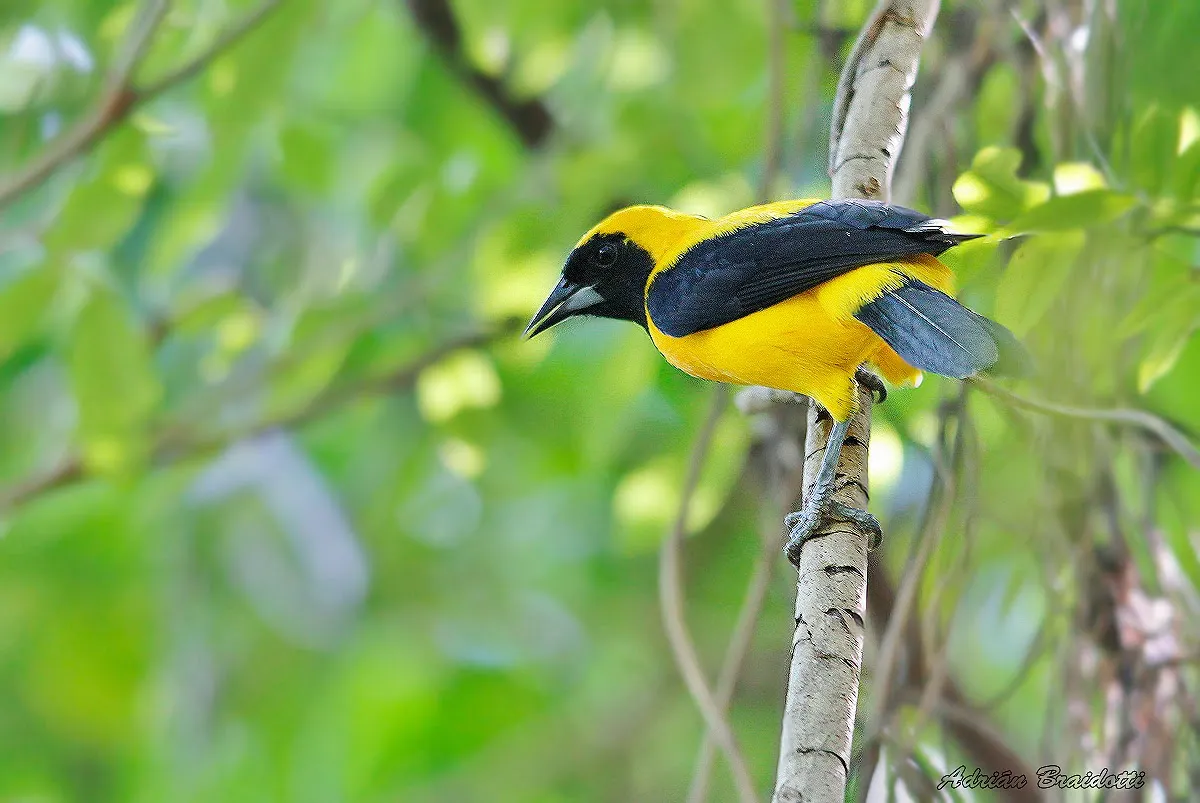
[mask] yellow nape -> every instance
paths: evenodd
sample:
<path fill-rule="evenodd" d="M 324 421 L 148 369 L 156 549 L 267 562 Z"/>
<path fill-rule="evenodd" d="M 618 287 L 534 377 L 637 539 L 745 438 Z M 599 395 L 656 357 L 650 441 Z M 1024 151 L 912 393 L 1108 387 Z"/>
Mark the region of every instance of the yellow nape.
<path fill-rule="evenodd" d="M 581 238 L 576 247 L 581 246 L 596 235 L 620 233 L 648 251 L 656 261 L 677 242 L 697 230 L 706 230 L 712 221 L 700 216 L 683 213 L 659 205 L 637 205 L 624 208 L 611 214 L 590 230 Z"/>
<path fill-rule="evenodd" d="M 817 198 L 776 202 L 749 207 L 715 219 L 684 213 L 660 205 L 637 205 L 624 208 L 611 214 L 590 230 L 581 238 L 576 247 L 582 245 L 596 235 L 621 233 L 650 253 L 656 264 L 656 272 L 670 266 L 682 252 L 699 242 L 711 237 L 729 233 L 748 226 L 786 216 L 815 203 Z"/>

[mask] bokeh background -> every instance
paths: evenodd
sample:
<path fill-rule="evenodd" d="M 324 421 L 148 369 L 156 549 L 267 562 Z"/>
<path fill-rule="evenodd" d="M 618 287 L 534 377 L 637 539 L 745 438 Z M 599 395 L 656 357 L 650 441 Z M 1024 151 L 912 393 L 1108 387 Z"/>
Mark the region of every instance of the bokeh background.
<path fill-rule="evenodd" d="M 5 0 L 0 6 L 0 801 L 682 801 L 704 727 L 676 671 L 658 619 L 658 548 L 677 518 L 693 437 L 713 408 L 719 416 L 685 520 L 686 617 L 708 675 L 715 678 L 736 621 L 749 638 L 729 716 L 763 794 L 774 774 L 795 577 L 776 550 L 802 433 L 714 401 L 712 387 L 669 368 L 637 327 L 590 319 L 526 343 L 517 338 L 578 236 L 611 208 L 637 200 L 715 216 L 766 198 L 828 195 L 826 143 L 839 66 L 872 5 L 864 0 L 655 0 L 649 3 L 578 0 Z M 1200 473 L 1135 416 L 1048 415 L 933 377 L 877 407 L 871 447 L 872 505 L 888 535 L 872 562 L 867 659 L 853 788 L 935 800 L 926 780 L 958 765 L 1143 768 L 1164 799 L 1188 800 L 1200 781 L 1195 698 L 1200 576 Z M 1200 427 L 1200 87 L 1195 70 L 1200 3 L 1126 0 L 947 0 L 927 47 L 893 199 L 999 235 L 956 250 L 963 298 L 1026 340 L 1041 370 L 1016 393 L 1069 407 L 1139 410 L 1188 434 Z M 725 764 L 715 762 L 710 800 L 734 799 Z M 946 799 L 1005 799 L 1000 793 L 955 789 Z"/>

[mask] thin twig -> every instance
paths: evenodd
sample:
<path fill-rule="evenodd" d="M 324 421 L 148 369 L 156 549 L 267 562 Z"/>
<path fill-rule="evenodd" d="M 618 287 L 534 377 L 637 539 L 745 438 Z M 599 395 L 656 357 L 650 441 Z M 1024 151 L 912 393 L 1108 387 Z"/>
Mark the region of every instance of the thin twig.
<path fill-rule="evenodd" d="M 942 716 L 946 710 L 941 703 L 934 710 L 948 734 L 985 775 L 1006 770 L 1032 778 L 1036 772 L 1007 743 L 986 712 L 978 710 L 968 701 L 954 677 L 949 677 L 943 685 L 942 703 L 961 711 L 972 710 L 972 715 L 949 718 Z M 876 631 L 884 630 L 891 619 L 897 590 L 878 559 L 868 562 L 868 580 L 871 590 L 871 602 L 868 611 Z M 923 640 L 913 627 L 906 637 L 913 644 L 906 662 L 909 669 L 907 680 L 897 697 L 904 700 L 917 699 L 927 682 L 927 660 L 922 646 Z M 1042 795 L 1032 784 L 1022 789 L 1009 791 L 1002 799 L 1016 803 L 1041 803 Z M 881 740 L 878 732 L 865 740 L 864 753 L 873 751 Z M 864 760 L 860 767 L 860 777 L 866 785 L 872 776 L 867 772 L 875 763 Z"/>
<path fill-rule="evenodd" d="M 741 607 L 724 656 L 716 687 L 716 702 L 722 717 L 727 717 L 729 707 L 763 607 L 775 563 L 778 559 L 778 512 L 772 509 L 769 526 L 762 531 L 762 549 L 755 561 Z M 782 169 L 786 86 L 786 21 L 789 10 L 785 0 L 767 0 L 771 22 L 769 37 L 768 82 L 769 86 L 765 122 L 764 164 L 758 194 L 759 202 L 770 201 L 772 189 Z M 706 728 L 699 747 L 687 798 L 688 803 L 702 803 L 707 797 L 714 753 L 713 734 Z"/>
<path fill-rule="evenodd" d="M 936 507 L 926 518 L 926 526 L 921 530 L 920 544 L 902 574 L 903 579 L 895 600 L 875 673 L 877 687 L 873 690 L 877 703 L 873 726 L 881 730 L 885 729 L 889 684 L 895 674 L 893 665 L 885 662 L 885 657 L 895 655 L 895 643 L 889 644 L 888 639 L 898 639 L 916 605 L 916 600 L 931 557 L 938 549 L 947 530 L 955 501 L 960 495 L 959 484 L 967 427 L 965 420 L 967 385 L 962 385 L 954 402 L 943 407 L 937 476 L 941 480 L 936 499 Z M 946 649 L 937 649 L 932 640 L 934 631 L 933 620 L 941 608 L 940 597 L 952 573 L 946 573 L 941 577 L 935 594 L 931 594 L 927 600 L 925 621 L 916 626 L 921 641 L 908 649 L 922 653 L 923 683 L 912 679 L 909 686 L 922 687 L 919 706 L 904 731 L 894 742 L 898 756 L 912 756 L 912 741 L 916 739 L 935 704 L 941 698 L 948 679 L 948 663 Z M 954 425 L 953 443 L 947 443 L 952 421 Z M 940 456 L 948 451 L 947 460 Z"/>
<path fill-rule="evenodd" d="M 518 333 L 523 322 L 518 318 L 458 336 L 436 346 L 402 367 L 383 375 L 365 378 L 348 384 L 331 386 L 297 409 L 266 418 L 236 429 L 213 433 L 189 433 L 170 430 L 159 432 L 154 439 L 153 462 L 157 466 L 171 465 L 212 454 L 235 442 L 256 436 L 275 429 L 301 427 L 361 399 L 405 391 L 412 387 L 422 371 L 457 351 L 485 345 L 497 339 Z M 46 473 L 0 491 L 0 513 L 31 501 L 42 495 L 86 480 L 89 476 L 82 460 L 77 454 L 63 459 Z"/>
<path fill-rule="evenodd" d="M 1141 410 L 1129 408 L 1100 409 L 1069 406 L 1030 398 L 1006 389 L 983 377 L 974 377 L 969 380 L 990 395 L 1006 401 L 1019 408 L 1063 417 L 1122 424 L 1143 429 L 1157 436 L 1162 442 L 1195 468 L 1200 469 L 1200 450 L 1181 433 L 1162 418 Z"/>
<path fill-rule="evenodd" d="M 715 694 L 716 703 L 723 715 L 727 714 L 740 674 L 749 651 L 771 581 L 773 570 L 779 559 L 779 516 L 771 510 L 767 525 L 763 527 L 761 550 L 755 561 L 749 581 L 718 677 Z M 706 731 L 699 748 L 686 803 L 702 803 L 707 797 L 710 775 L 714 753 L 714 743 L 710 731 Z"/>
<path fill-rule="evenodd" d="M 871 720 L 874 729 L 885 730 L 888 708 L 891 702 L 890 685 L 896 676 L 896 668 L 902 640 L 905 636 L 910 614 L 915 606 L 929 558 L 943 538 L 953 503 L 955 482 L 950 469 L 939 472 L 943 485 L 936 510 L 929 518 L 928 527 L 922 528 L 917 546 L 901 574 L 902 579 L 893 604 L 888 624 L 881 641 L 875 666 L 873 695 L 874 703 Z"/>
<path fill-rule="evenodd" d="M 26 166 L 0 184 L 0 209 L 26 192 L 38 186 L 55 171 L 91 146 L 126 117 L 137 99 L 131 85 L 133 76 L 144 57 L 152 39 L 168 8 L 168 0 L 145 0 L 141 7 L 105 81 L 105 88 L 94 108 L 81 119 L 52 142 Z"/>
<path fill-rule="evenodd" d="M 179 84 L 189 81 L 200 73 L 216 59 L 262 25 L 282 4 L 285 0 L 264 0 L 259 6 L 249 12 L 245 16 L 218 35 L 208 46 L 188 60 L 156 79 L 138 88 L 137 93 L 138 103 L 146 102 Z"/>
<path fill-rule="evenodd" d="M 256 28 L 281 4 L 283 0 L 267 0 L 217 37 L 209 47 L 165 75 L 143 87 L 135 86 L 135 74 L 169 5 L 168 0 L 147 0 L 143 7 L 119 56 L 105 83 L 106 87 L 95 107 L 50 144 L 26 166 L 0 183 L 0 209 L 39 186 L 58 170 L 89 149 L 118 127 L 137 108 L 171 88 L 197 75 L 214 60 Z"/>
<path fill-rule="evenodd" d="M 447 68 L 482 98 L 484 102 L 503 118 L 528 149 L 537 150 L 546 143 L 556 127 L 556 121 L 549 108 L 540 98 L 518 98 L 500 78 L 480 70 L 466 53 L 461 27 L 448 0 L 404 0 L 417 26 L 441 57 Z"/>
<path fill-rule="evenodd" d="M 783 148 L 785 112 L 786 106 L 786 60 L 787 52 L 785 39 L 788 4 L 785 0 L 768 0 L 770 20 L 768 70 L 768 92 L 766 111 L 763 171 L 758 194 L 760 202 L 770 201 L 773 193 L 773 186 L 781 172 L 784 159 Z"/>
<path fill-rule="evenodd" d="M 677 514 L 672 527 L 660 550 L 659 581 L 660 610 L 663 624 L 673 655 L 689 692 L 707 727 L 729 762 L 738 796 L 742 803 L 752 803 L 758 799 L 749 771 L 732 730 L 708 683 L 686 623 L 681 562 L 683 540 L 692 499 L 718 422 L 728 401 L 728 387 L 719 384 L 714 390 L 707 416 L 694 440 Z"/>
<path fill-rule="evenodd" d="M 117 93 L 130 84 L 136 71 L 149 50 L 154 35 L 169 9 L 170 0 L 144 0 L 122 49 L 117 55 L 115 63 L 106 80 L 106 88 L 109 93 Z"/>

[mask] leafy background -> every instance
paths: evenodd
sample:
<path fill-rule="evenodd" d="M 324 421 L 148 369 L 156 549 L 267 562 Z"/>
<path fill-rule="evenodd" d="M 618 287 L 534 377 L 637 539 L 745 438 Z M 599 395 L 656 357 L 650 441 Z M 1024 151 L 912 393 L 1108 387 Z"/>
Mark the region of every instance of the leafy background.
<path fill-rule="evenodd" d="M 838 67 L 871 6 L 862 0 L 593 2 L 512 0 L 174 0 L 7 0 L 0 20 L 0 800 L 607 801 L 683 799 L 703 725 L 679 679 L 657 619 L 656 551 L 677 516 L 693 436 L 710 410 L 711 389 L 667 366 L 636 327 L 583 321 L 528 343 L 516 339 L 578 235 L 616 205 L 643 200 L 716 215 L 768 197 L 827 195 L 826 138 Z M 1181 452 L 1138 425 L 1038 412 L 935 376 L 877 408 L 872 447 L 873 506 L 888 535 L 872 566 L 867 662 L 853 791 L 935 797 L 923 778 L 1009 754 L 1029 768 L 1141 767 L 1167 799 L 1187 800 L 1200 775 L 1194 689 L 1200 586 L 1200 475 Z M 1192 63 L 1198 3 L 946 2 L 925 56 L 893 198 L 996 235 L 956 250 L 963 298 L 1021 335 L 1040 365 L 1021 395 L 1079 408 L 1141 410 L 1187 433 L 1200 427 L 1200 91 Z M 754 571 L 768 578 L 730 718 L 761 790 L 773 774 L 795 585 L 776 550 L 782 467 L 796 437 L 724 407 L 686 521 L 687 617 L 705 666 L 715 675 Z M 711 799 L 731 799 L 729 775 L 718 760 Z M 982 801 L 996 792 L 960 790 L 945 795 Z"/>

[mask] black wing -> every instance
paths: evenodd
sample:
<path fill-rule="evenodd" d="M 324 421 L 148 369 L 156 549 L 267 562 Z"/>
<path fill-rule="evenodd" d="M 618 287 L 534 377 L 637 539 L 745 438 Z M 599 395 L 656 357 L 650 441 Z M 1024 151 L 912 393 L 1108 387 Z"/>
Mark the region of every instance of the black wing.
<path fill-rule="evenodd" d="M 680 337 L 724 324 L 778 303 L 861 266 L 919 254 L 937 255 L 960 242 L 980 236 L 945 232 L 943 222 L 913 210 L 872 200 L 821 201 L 785 217 L 751 226 L 700 243 L 683 253 L 672 268 L 655 276 L 648 291 L 647 309 L 655 325 L 669 336 Z"/>

